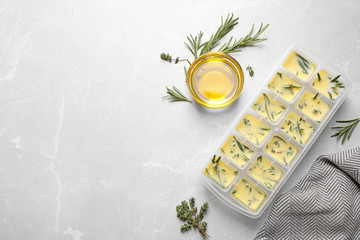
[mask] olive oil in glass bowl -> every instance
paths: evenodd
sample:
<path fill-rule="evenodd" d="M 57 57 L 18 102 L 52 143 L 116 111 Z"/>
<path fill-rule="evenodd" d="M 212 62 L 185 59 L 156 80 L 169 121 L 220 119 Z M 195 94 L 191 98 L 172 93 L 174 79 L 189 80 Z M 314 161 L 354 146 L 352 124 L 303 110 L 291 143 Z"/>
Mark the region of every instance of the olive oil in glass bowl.
<path fill-rule="evenodd" d="M 209 52 L 196 59 L 190 66 L 187 75 L 187 85 L 192 96 L 200 104 L 209 108 L 222 108 L 228 106 L 237 99 L 243 89 L 244 81 L 244 76 L 242 68 L 236 60 L 227 54 L 220 52 Z"/>

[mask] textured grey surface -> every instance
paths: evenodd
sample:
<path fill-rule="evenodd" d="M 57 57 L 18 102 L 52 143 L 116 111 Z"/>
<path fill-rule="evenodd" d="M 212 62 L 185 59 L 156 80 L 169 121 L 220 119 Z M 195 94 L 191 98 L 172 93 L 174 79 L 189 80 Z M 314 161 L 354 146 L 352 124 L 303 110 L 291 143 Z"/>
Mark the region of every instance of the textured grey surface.
<path fill-rule="evenodd" d="M 206 217 L 212 239 L 253 239 L 263 223 L 269 210 L 259 219 L 249 219 L 225 207 L 205 189 L 198 177 L 200 166 L 234 119 L 247 105 L 247 101 L 263 83 L 289 44 L 296 44 L 320 56 L 339 68 L 341 74 L 352 80 L 353 90 L 280 192 L 288 190 L 299 180 L 318 156 L 358 146 L 360 129 L 356 129 L 351 139 L 342 146 L 330 137 L 335 120 L 354 118 L 360 116 L 360 69 L 360 1 L 226 1 L 121 1 L 65 0 L 49 1 L 1 0 L 0 6 L 0 240 L 25 240 L 170 239 L 202 239 L 198 233 L 180 234 L 179 229 L 180 223 L 175 214 L 175 207 L 181 200 L 194 196 L 199 203 L 209 200 L 210 208 Z M 235 103 L 223 110 L 210 111 L 196 104 L 182 103 L 169 103 L 161 99 L 165 92 L 165 86 L 175 85 L 189 96 L 184 80 L 183 66 L 162 62 L 159 58 L 160 52 L 168 52 L 175 56 L 191 58 L 183 43 L 187 34 L 205 31 L 205 39 L 216 30 L 221 17 L 231 12 L 240 17 L 238 26 L 230 34 L 239 37 L 247 33 L 253 23 L 271 23 L 264 35 L 269 39 L 262 44 L 233 55 L 245 69 L 248 64 L 254 67 L 255 77 L 246 79 L 243 93 Z"/>

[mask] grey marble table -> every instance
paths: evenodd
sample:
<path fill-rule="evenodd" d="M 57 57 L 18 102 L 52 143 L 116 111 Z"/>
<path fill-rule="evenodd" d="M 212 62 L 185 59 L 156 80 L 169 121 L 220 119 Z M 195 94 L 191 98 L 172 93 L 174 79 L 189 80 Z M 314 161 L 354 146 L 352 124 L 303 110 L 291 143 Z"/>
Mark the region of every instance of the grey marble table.
<path fill-rule="evenodd" d="M 356 0 L 332 1 L 234 1 L 152 1 L 122 0 L 118 1 L 70 0 L 47 1 L 43 0 L 1 0 L 0 6 L 0 240 L 101 240 L 138 239 L 201 239 L 199 232 L 179 233 L 180 222 L 176 217 L 175 206 L 183 200 L 195 196 L 199 204 L 208 200 L 210 208 L 206 217 L 210 239 L 252 239 L 266 219 L 269 209 L 258 219 L 250 219 L 226 207 L 208 191 L 199 179 L 199 171 L 210 151 L 242 110 L 247 106 L 248 100 L 263 83 L 287 47 L 293 44 L 303 47 L 335 65 L 353 84 L 352 91 L 279 193 L 289 190 L 304 174 L 319 155 L 359 146 L 360 127 L 354 131 L 352 138 L 342 145 L 331 137 L 336 120 L 352 119 L 360 115 L 360 2 Z M 239 25 L 230 33 L 235 36 L 243 36 L 249 31 L 252 24 L 271 23 L 264 35 L 268 41 L 233 55 L 243 67 L 251 64 L 256 72 L 253 78 L 246 77 L 244 91 L 235 103 L 222 110 L 211 111 L 193 103 L 162 101 L 166 86 L 176 86 L 190 98 L 184 80 L 183 63 L 176 65 L 160 61 L 160 52 L 168 52 L 175 56 L 191 58 L 183 43 L 188 34 L 204 31 L 207 39 L 216 29 L 222 17 L 232 12 L 239 17 Z"/>

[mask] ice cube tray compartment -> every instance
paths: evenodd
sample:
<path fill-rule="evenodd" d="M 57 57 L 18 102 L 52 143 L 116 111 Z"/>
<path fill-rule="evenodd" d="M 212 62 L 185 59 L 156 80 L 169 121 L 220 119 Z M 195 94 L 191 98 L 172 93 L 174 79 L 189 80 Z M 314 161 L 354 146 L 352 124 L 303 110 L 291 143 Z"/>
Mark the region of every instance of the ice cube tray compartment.
<path fill-rule="evenodd" d="M 335 68 L 323 61 L 295 46 L 291 46 L 287 50 L 268 77 L 263 87 L 258 92 L 243 111 L 239 114 L 231 127 L 209 156 L 202 167 L 201 176 L 208 189 L 224 203 L 236 211 L 253 218 L 259 217 L 271 202 L 296 167 L 344 100 L 351 88 L 350 82 L 342 76 L 331 83 L 334 78 L 340 74 Z M 288 118 L 296 113 L 301 122 L 292 126 L 299 134 L 306 133 L 305 123 L 314 127 L 314 131 L 306 141 L 299 141 L 295 134 L 288 133 L 282 128 Z M 320 82 L 327 80 L 331 86 L 338 94 L 332 97 L 323 89 L 325 85 L 320 87 L 318 79 L 320 74 Z M 305 95 L 306 104 L 319 107 L 323 104 L 329 106 L 328 113 L 323 113 L 319 108 L 309 111 L 308 106 L 300 108 Z M 304 73 L 299 74 L 296 70 L 304 68 L 304 60 L 309 65 L 308 76 Z M 256 134 L 247 127 L 244 118 L 248 118 L 248 122 L 257 126 Z M 301 59 L 303 67 L 288 66 L 295 63 Z M 229 180 L 221 179 L 228 174 L 227 170 L 233 172 Z M 283 89 L 279 88 L 279 83 L 292 84 Z M 266 163 L 262 165 L 257 163 L 260 157 Z M 220 166 L 215 163 L 220 156 Z M 279 93 L 286 88 L 286 94 Z M 212 171 L 210 178 L 206 171 Z M 279 80 L 279 73 L 284 78 Z M 278 175 L 277 170 L 281 171 L 281 176 Z M 316 114 L 323 114 L 322 118 Z M 289 61 L 289 56 L 294 58 Z M 327 77 L 327 73 L 332 77 Z"/>

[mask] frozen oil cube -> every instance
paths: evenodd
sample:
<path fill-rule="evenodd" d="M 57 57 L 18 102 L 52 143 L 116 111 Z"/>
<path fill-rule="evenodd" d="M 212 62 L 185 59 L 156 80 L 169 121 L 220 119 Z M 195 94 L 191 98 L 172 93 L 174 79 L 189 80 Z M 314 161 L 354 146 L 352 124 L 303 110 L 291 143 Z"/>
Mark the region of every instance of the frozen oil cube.
<path fill-rule="evenodd" d="M 266 125 L 262 123 L 253 116 L 250 114 L 246 114 L 240 123 L 238 124 L 237 129 L 239 132 L 255 144 L 259 146 L 270 131 L 270 128 Z"/>
<path fill-rule="evenodd" d="M 292 52 L 289 56 L 287 60 L 285 61 L 284 66 L 286 68 L 296 75 L 297 76 L 304 81 L 308 81 L 310 76 L 315 70 L 315 65 L 307 59 L 298 53 L 296 52 Z"/>
<path fill-rule="evenodd" d="M 257 187 L 250 181 L 244 178 L 242 179 L 241 179 L 239 183 L 232 191 L 232 195 L 234 198 L 253 211 L 256 211 L 263 202 L 267 196 L 266 193 Z"/>
<path fill-rule="evenodd" d="M 205 175 L 215 182 L 222 188 L 228 188 L 232 182 L 236 177 L 238 173 L 238 171 L 229 166 L 222 161 L 220 156 L 218 156 L 214 155 L 211 161 L 204 171 Z"/>
<path fill-rule="evenodd" d="M 282 105 L 280 104 L 264 93 L 258 98 L 258 99 L 253 106 L 253 109 L 260 113 L 263 116 L 268 120 L 272 122 L 276 122 L 284 113 L 286 108 Z"/>
<path fill-rule="evenodd" d="M 284 100 L 289 101 L 289 102 L 293 100 L 301 89 L 301 85 L 300 85 L 293 81 L 282 73 L 278 72 L 277 73 L 268 85 L 268 88 L 275 92 L 277 94 L 281 96 Z"/>
<path fill-rule="evenodd" d="M 221 150 L 227 158 L 228 158 L 236 164 L 241 167 L 242 167 L 246 166 L 249 160 L 255 152 L 249 147 L 243 143 L 234 136 L 230 136 L 226 142 L 222 147 Z"/>
<path fill-rule="evenodd" d="M 311 92 L 306 92 L 300 100 L 297 105 L 298 109 L 305 113 L 308 116 L 312 119 L 319 123 L 321 122 L 321 121 L 326 115 L 330 109 L 330 106 L 324 102 L 320 100 L 318 96 L 319 94 L 320 93 L 315 94 L 309 93 Z"/>
<path fill-rule="evenodd" d="M 310 123 L 297 114 L 292 112 L 288 116 L 281 126 L 281 128 L 284 132 L 292 137 L 298 142 L 301 144 L 305 144 L 314 132 L 315 131 L 315 127 Z"/>
<path fill-rule="evenodd" d="M 282 171 L 262 156 L 259 156 L 251 167 L 249 168 L 248 173 L 255 179 L 269 189 L 272 189 L 277 183 L 281 177 L 283 173 Z"/>
<path fill-rule="evenodd" d="M 314 88 L 329 98 L 329 99 L 334 100 L 338 97 L 341 92 L 345 87 L 345 86 L 340 80 L 340 75 L 333 77 L 327 73 L 328 72 L 321 70 L 317 75 L 312 85 Z"/>
<path fill-rule="evenodd" d="M 292 160 L 293 160 L 296 155 L 298 151 L 298 149 L 278 135 L 274 135 L 270 142 L 266 145 L 265 150 L 275 159 L 280 163 L 285 166 L 288 166 Z"/>

